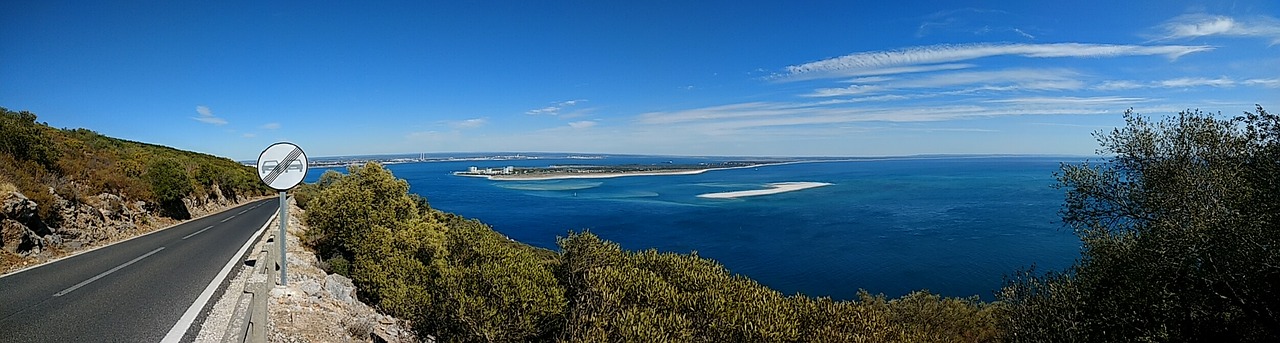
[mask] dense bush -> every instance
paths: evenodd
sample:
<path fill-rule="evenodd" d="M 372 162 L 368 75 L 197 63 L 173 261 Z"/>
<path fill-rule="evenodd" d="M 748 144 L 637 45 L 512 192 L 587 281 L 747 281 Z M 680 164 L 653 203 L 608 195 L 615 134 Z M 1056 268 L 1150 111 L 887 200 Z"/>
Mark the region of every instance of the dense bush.
<path fill-rule="evenodd" d="M 53 148 L 52 142 L 45 129 L 47 126 L 36 123 L 36 115 L 28 111 L 12 112 L 0 107 L 0 117 L 0 153 L 7 154 L 18 160 L 32 161 L 47 167 L 52 165 L 58 151 Z"/>
<path fill-rule="evenodd" d="M 179 218 L 190 217 L 182 210 L 183 206 L 182 200 L 192 192 L 192 181 L 183 167 L 176 161 L 169 159 L 155 160 L 149 167 L 145 177 L 151 185 L 152 193 L 155 198 L 171 217 Z"/>
<path fill-rule="evenodd" d="M 317 249 L 318 256 L 327 256 L 331 270 L 339 271 L 334 261 L 352 260 L 348 272 L 361 290 L 360 297 L 389 313 L 412 321 L 419 334 L 450 342 L 516 342 L 539 341 L 588 342 L 630 341 L 657 342 L 738 342 L 743 341 L 804 342 L 982 342 L 995 340 L 998 307 L 971 299 L 955 299 L 919 292 L 893 300 L 863 292 L 857 301 L 842 301 L 798 295 L 786 296 L 744 277 L 732 274 L 717 262 L 694 255 L 649 251 L 629 252 L 588 232 L 572 233 L 559 239 L 560 252 L 537 248 L 513 241 L 480 222 L 426 208 L 426 201 L 409 194 L 407 184 L 376 163 L 348 168 L 348 175 L 326 174 L 320 182 L 297 189 L 307 208 L 305 219 L 310 228 L 303 239 Z"/>
<path fill-rule="evenodd" d="M 1127 111 L 1125 127 L 1097 135 L 1106 157 L 1102 164 L 1065 165 L 1058 177 L 1067 194 L 1062 216 L 1083 242 L 1081 260 L 1069 270 L 1041 275 L 1031 272 L 1021 273 L 1006 286 L 1000 297 L 1009 307 L 1006 325 L 1012 341 L 1280 341 L 1280 255 L 1275 249 L 1280 246 L 1280 182 L 1280 118 L 1258 107 L 1256 112 L 1229 119 L 1198 111 L 1186 111 L 1156 123 Z"/>

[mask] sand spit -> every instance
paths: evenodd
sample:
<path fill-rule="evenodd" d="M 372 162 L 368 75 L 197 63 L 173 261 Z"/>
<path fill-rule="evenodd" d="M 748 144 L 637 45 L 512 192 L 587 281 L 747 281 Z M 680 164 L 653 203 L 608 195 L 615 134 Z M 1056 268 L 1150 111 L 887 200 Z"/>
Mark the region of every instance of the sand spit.
<path fill-rule="evenodd" d="M 831 185 L 831 183 L 815 182 L 781 182 L 777 183 L 771 183 L 767 185 L 771 188 L 764 189 L 713 193 L 701 194 L 697 196 L 701 198 L 724 199 L 775 194 Z"/>

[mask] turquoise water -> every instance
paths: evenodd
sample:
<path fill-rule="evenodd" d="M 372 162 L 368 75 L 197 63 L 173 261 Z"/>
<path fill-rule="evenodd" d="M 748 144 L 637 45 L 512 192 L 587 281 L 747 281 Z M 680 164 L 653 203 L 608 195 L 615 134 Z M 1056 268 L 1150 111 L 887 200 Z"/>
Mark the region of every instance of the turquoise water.
<path fill-rule="evenodd" d="M 755 168 L 711 171 L 704 174 L 536 181 L 495 181 L 449 174 L 470 167 L 537 166 L 573 163 L 611 164 L 708 162 L 716 159 L 653 157 L 613 157 L 602 160 L 536 160 L 414 163 L 388 165 L 389 170 L 410 183 L 411 191 L 425 196 L 435 208 L 482 220 L 513 239 L 554 250 L 556 238 L 572 230 L 589 230 L 628 249 L 649 249 L 687 253 L 693 251 L 721 262 L 732 272 L 743 274 L 784 293 L 851 299 L 859 288 L 896 297 L 921 288 L 951 296 L 977 295 L 989 300 L 1006 275 L 1034 263 L 1042 270 L 1066 268 L 1078 255 L 1079 241 L 1061 225 L 1057 215 L 1064 193 L 1051 187 L 1059 163 L 1079 160 L 1043 157 L 917 158 L 793 164 Z M 827 182 L 833 185 L 779 194 L 733 199 L 698 199 L 697 194 L 766 188 L 766 184 L 793 181 Z M 309 183 L 320 176 L 315 169 L 308 176 Z"/>

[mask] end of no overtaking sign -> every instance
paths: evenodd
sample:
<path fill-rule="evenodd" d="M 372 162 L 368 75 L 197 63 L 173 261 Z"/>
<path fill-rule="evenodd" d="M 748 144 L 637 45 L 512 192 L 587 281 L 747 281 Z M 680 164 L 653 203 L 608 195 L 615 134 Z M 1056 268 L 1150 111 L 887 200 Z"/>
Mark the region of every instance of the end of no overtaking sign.
<path fill-rule="evenodd" d="M 257 169 L 260 179 L 271 188 L 281 191 L 289 190 L 300 183 L 305 178 L 308 169 L 306 156 L 302 149 L 294 144 L 286 142 L 279 142 L 267 147 L 260 155 L 257 162 Z"/>
<path fill-rule="evenodd" d="M 287 271 L 287 253 L 286 240 L 282 238 L 287 236 L 288 210 L 286 191 L 297 185 L 305 178 L 308 169 L 306 156 L 302 149 L 294 144 L 286 142 L 280 142 L 270 145 L 260 155 L 257 162 L 257 169 L 260 179 L 268 186 L 279 191 L 279 212 L 278 216 L 279 228 L 279 233 L 277 237 L 280 260 L 278 265 L 280 277 L 279 285 L 288 286 Z"/>

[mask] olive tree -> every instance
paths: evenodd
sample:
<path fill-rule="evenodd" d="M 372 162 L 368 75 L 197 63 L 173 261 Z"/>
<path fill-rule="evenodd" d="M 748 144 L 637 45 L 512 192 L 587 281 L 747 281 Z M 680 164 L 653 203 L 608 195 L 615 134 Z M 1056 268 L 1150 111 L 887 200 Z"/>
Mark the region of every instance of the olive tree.
<path fill-rule="evenodd" d="M 1080 260 L 1069 270 L 1044 274 L 1024 272 L 1011 280 L 998 296 L 1010 305 L 1005 323 L 1011 341 L 1273 341 L 1280 338 L 1280 244 L 1278 186 L 1280 180 L 1280 118 L 1259 108 L 1232 119 L 1194 109 L 1157 121 L 1126 110 L 1124 127 L 1096 133 L 1103 162 L 1063 166 L 1056 178 L 1067 194 L 1061 213 L 1064 222 L 1082 241 Z"/>

